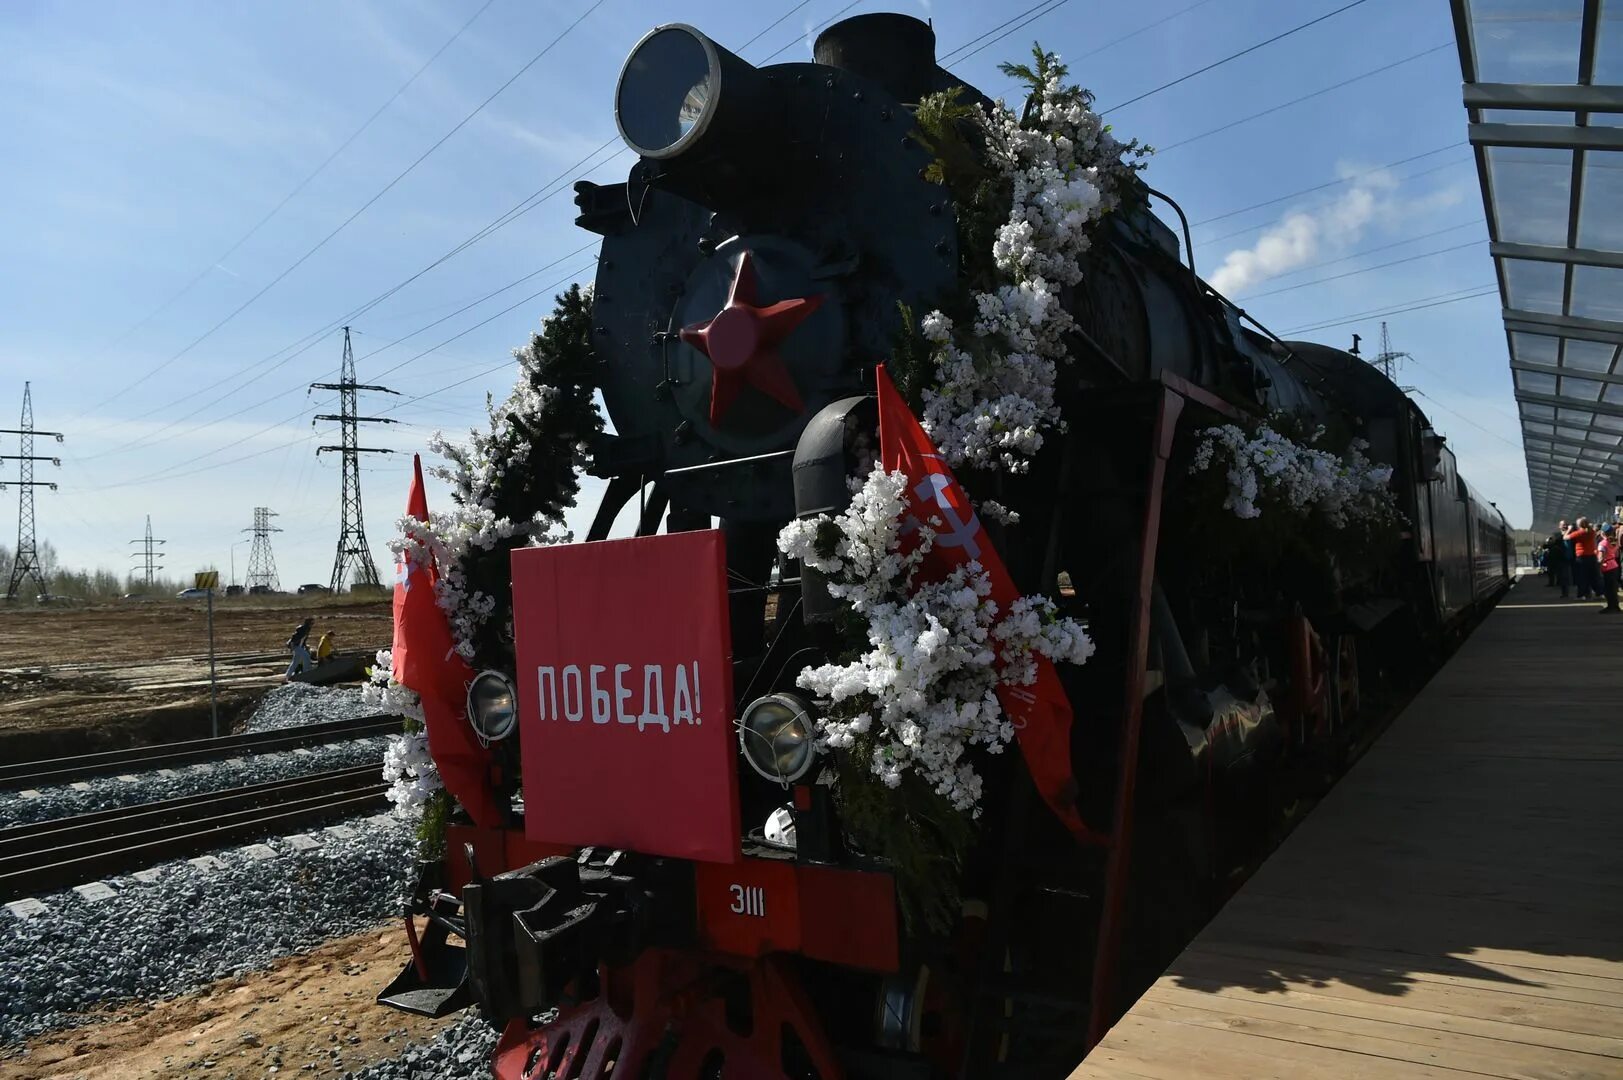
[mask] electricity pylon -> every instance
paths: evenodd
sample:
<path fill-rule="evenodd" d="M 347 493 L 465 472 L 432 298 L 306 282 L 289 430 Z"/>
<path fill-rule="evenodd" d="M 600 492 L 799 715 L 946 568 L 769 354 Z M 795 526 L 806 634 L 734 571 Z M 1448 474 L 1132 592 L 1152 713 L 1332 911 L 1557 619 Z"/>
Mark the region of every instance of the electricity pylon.
<path fill-rule="evenodd" d="M 357 415 L 357 392 L 363 390 L 395 394 L 385 386 L 357 383 L 349 327 L 344 329 L 343 357 L 340 382 L 334 383 L 313 383 L 310 387 L 340 391 L 340 414 L 318 414 L 313 421 L 334 420 L 340 423 L 341 439 L 339 445 L 327 445 L 316 448 L 318 456 L 324 451 L 339 451 L 342 455 L 341 528 L 330 587 L 334 593 L 341 592 L 348 570 L 353 566 L 352 585 L 380 586 L 380 579 L 365 537 L 359 478 L 359 455 L 365 453 L 393 453 L 388 449 L 358 446 L 358 424 L 363 423 L 396 423 L 391 418 Z"/>
<path fill-rule="evenodd" d="M 5 598 L 9 601 L 15 599 L 22 581 L 29 577 L 36 583 L 40 597 L 48 597 L 48 586 L 37 551 L 34 487 L 45 486 L 57 491 L 58 486 L 56 482 L 34 480 L 34 461 L 48 461 L 59 468 L 60 458 L 33 454 L 35 435 L 54 437 L 59 444 L 65 438 L 61 432 L 35 432 L 31 399 L 31 384 L 26 381 L 19 429 L 0 429 L 0 434 L 18 434 L 20 454 L 14 455 L 0 455 L 0 460 L 18 460 L 20 464 L 19 479 L 19 528 L 15 556 Z M 6 483 L 0 483 L 0 491 L 5 489 Z"/>
<path fill-rule="evenodd" d="M 158 561 L 164 557 L 164 552 L 156 550 L 156 545 L 166 544 L 166 540 L 153 538 L 150 514 L 146 518 L 145 534 L 143 539 L 130 540 L 131 544 L 143 545 L 143 549 L 132 554 L 132 558 L 144 560 L 144 574 L 146 587 L 150 589 L 153 585 L 155 572 L 158 568 Z"/>
<path fill-rule="evenodd" d="M 246 584 L 249 592 L 262 586 L 272 593 L 280 590 L 279 579 L 271 547 L 270 534 L 283 530 L 270 524 L 270 518 L 278 515 L 267 507 L 255 507 L 254 512 L 254 525 L 248 531 L 252 531 L 252 542 L 246 574 Z"/>

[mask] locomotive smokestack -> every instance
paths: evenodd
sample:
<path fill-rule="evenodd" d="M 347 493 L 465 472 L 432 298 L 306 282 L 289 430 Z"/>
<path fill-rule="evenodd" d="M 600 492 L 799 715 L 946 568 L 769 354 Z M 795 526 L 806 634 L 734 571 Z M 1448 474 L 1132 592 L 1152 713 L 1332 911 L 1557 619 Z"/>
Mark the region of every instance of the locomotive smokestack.
<path fill-rule="evenodd" d="M 915 104 L 936 88 L 937 74 L 934 32 L 930 25 L 911 16 L 892 13 L 878 13 L 853 17 L 832 25 L 820 34 L 814 44 L 814 58 L 817 63 L 850 71 L 880 84 L 899 101 L 906 104 Z"/>

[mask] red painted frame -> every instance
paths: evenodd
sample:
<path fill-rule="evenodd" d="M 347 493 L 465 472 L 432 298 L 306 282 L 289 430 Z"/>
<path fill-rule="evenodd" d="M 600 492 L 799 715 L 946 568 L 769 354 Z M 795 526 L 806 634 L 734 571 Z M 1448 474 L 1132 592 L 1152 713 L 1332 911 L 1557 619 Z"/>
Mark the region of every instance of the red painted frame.
<path fill-rule="evenodd" d="M 1151 600 L 1158 549 L 1166 471 L 1180 415 L 1189 397 L 1229 415 L 1236 415 L 1228 404 L 1174 376 L 1164 376 L 1152 432 L 1150 470 L 1143 516 L 1135 599 L 1129 618 L 1130 659 L 1126 672 L 1124 727 L 1118 763 L 1118 784 L 1114 806 L 1111 842 L 1107 859 L 1102 912 L 1098 932 L 1091 989 L 1088 1050 L 1098 1043 L 1114 1022 L 1115 992 L 1133 838 L 1133 814 L 1148 654 Z"/>

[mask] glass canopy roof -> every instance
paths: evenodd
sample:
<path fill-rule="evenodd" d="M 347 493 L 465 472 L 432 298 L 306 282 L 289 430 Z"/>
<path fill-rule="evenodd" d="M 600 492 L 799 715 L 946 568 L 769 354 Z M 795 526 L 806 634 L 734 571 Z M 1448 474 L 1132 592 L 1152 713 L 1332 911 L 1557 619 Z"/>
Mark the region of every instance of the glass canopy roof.
<path fill-rule="evenodd" d="M 1548 527 L 1558 518 L 1607 513 L 1623 493 L 1623 265 L 1623 0 L 1451 0 L 1464 80 L 1464 94 L 1498 279 L 1528 470 L 1535 527 Z"/>

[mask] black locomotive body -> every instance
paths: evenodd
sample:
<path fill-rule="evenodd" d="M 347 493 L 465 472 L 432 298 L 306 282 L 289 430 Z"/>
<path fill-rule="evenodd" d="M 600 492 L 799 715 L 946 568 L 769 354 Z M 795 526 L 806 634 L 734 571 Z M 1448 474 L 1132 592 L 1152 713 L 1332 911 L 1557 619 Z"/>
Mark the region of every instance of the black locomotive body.
<path fill-rule="evenodd" d="M 1088 625 L 1099 652 L 1064 680 L 1077 717 L 1070 764 L 1082 816 L 1102 841 L 1080 845 L 1047 814 L 1014 752 L 987 773 L 986 813 L 961 875 L 963 923 L 940 933 L 901 923 L 882 867 L 846 840 L 827 788 L 794 792 L 795 848 L 762 844 L 761 823 L 785 802 L 785 791 L 737 762 L 743 854 L 799 868 L 799 945 L 730 955 L 708 920 L 701 871 L 629 851 L 526 863 L 523 845 L 453 824 L 447 878 L 472 890 L 419 899 L 469 940 L 470 972 L 452 962 L 439 992 L 393 993 L 393 1004 L 442 1010 L 471 997 L 506 1030 L 496 1068 L 503 1078 L 599 1074 L 611 1059 L 652 1077 L 679 1061 L 707 1076 L 986 1076 L 999 1061 L 1071 1065 L 1215 909 L 1234 873 L 1254 862 L 1294 803 L 1322 787 L 1363 731 L 1361 701 L 1421 668 L 1508 587 L 1512 555 L 1505 519 L 1459 476 L 1453 454 L 1406 395 L 1358 357 L 1317 344 L 1276 340 L 1198 278 L 1178 235 L 1150 213 L 1148 188 L 1105 219 L 1067 304 L 1079 328 L 1057 391 L 1065 420 L 1022 476 L 965 479 L 972 493 L 1027 507 L 1022 523 L 995 536 L 1020 591 L 1047 594 Z M 754 68 L 687 25 L 658 27 L 632 51 L 616 93 L 619 128 L 640 159 L 623 185 L 577 184 L 578 225 L 603 237 L 593 308 L 596 379 L 614 429 L 593 448 L 594 471 L 609 484 L 586 541 L 606 539 L 618 515 L 640 495 L 639 535 L 719 527 L 726 540 L 734 687 L 744 688 L 733 714 L 793 686 L 798 670 L 826 655 L 829 601 L 815 578 L 778 557 L 775 536 L 794 517 L 839 508 L 872 428 L 873 373 L 914 315 L 959 286 L 959 206 L 926 172 L 932 157 L 913 132 L 913 107 L 926 95 L 953 87 L 980 96 L 935 64 L 933 31 L 905 15 L 867 15 L 831 26 L 816 43 L 816 61 Z M 1216 558 L 1186 522 L 1192 451 L 1203 428 L 1278 412 L 1355 431 L 1386 466 L 1406 526 L 1388 549 L 1311 572 Z M 878 963 L 848 963 L 831 939 L 870 935 L 876 895 L 894 938 Z M 733 914 L 755 915 L 745 892 Z"/>

